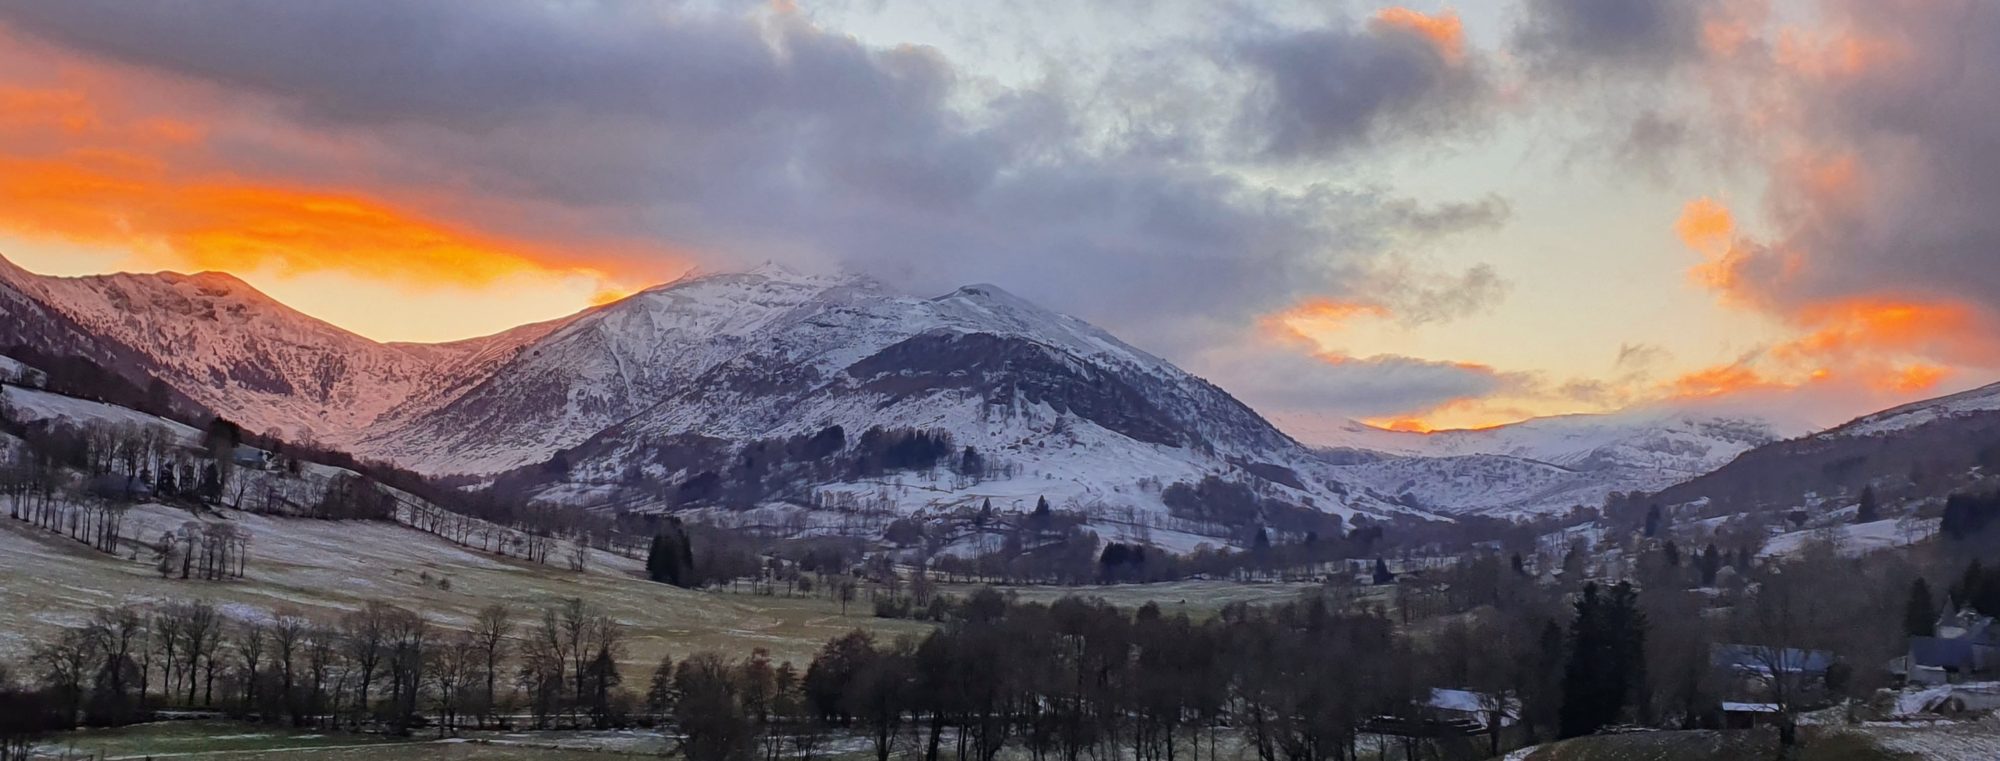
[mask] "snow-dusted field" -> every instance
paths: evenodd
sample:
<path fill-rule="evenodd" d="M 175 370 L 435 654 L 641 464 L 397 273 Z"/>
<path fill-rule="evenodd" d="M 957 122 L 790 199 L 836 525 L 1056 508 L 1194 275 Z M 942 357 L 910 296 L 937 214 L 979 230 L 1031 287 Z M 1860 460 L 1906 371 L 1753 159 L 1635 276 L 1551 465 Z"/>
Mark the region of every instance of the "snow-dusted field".
<path fill-rule="evenodd" d="M 1848 524 L 1789 532 L 1773 536 L 1767 541 L 1761 554 L 1764 557 L 1782 557 L 1796 554 L 1811 541 L 1821 538 L 1830 540 L 1843 555 L 1856 557 L 1880 550 L 1904 546 L 1927 538 L 1936 532 L 1939 523 L 1937 519 L 1886 519 L 1863 524 Z"/>
<path fill-rule="evenodd" d="M 697 593 L 648 582 L 639 576 L 640 561 L 595 552 L 587 572 L 571 572 L 556 559 L 544 566 L 459 547 L 433 536 L 388 523 L 275 518 L 231 511 L 223 518 L 251 534 L 247 578 L 222 582 L 164 579 L 152 567 L 150 549 L 116 558 L 0 516 L 0 660 L 16 660 L 59 627 L 82 622 L 94 608 L 128 602 L 143 604 L 181 597 L 215 600 L 233 618 L 255 618 L 289 606 L 329 620 L 377 598 L 422 612 L 444 627 L 464 626 L 482 606 L 500 601 L 526 611 L 578 596 L 605 608 L 630 628 L 629 668 L 638 668 L 669 652 L 678 658 L 701 648 L 736 655 L 763 646 L 777 658 L 805 663 L 824 641 L 859 626 L 889 632 L 918 631 L 923 625 L 870 618 L 863 605 L 842 616 L 836 603 L 823 599 Z M 149 504 L 130 510 L 125 534 L 151 543 L 161 533 L 195 517 L 175 508 Z"/>

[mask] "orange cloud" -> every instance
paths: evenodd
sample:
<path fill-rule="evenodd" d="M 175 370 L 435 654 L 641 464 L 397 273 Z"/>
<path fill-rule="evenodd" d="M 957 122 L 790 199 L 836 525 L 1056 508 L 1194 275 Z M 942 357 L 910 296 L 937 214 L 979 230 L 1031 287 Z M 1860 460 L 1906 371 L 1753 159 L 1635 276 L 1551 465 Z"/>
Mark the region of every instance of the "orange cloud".
<path fill-rule="evenodd" d="M 1664 384 L 1665 396 L 1675 399 L 1693 399 L 1719 397 L 1751 390 L 1777 388 L 1783 385 L 1742 364 L 1731 364 L 1701 369 L 1685 374 Z"/>
<path fill-rule="evenodd" d="M 606 277 L 584 266 L 546 263 L 563 261 L 561 253 L 460 229 L 366 198 L 323 191 L 215 181 L 180 181 L 149 157 L 111 152 L 75 153 L 62 160 L 27 160 L 0 156 L 0 228 L 35 237 L 130 250 L 141 256 L 192 269 L 247 270 L 273 268 L 286 275 L 335 270 L 373 279 L 420 284 L 487 285 L 502 277 L 536 272 L 585 273 Z"/>
<path fill-rule="evenodd" d="M 1904 354 L 1989 366 L 2000 365 L 2000 338 L 1995 337 L 1984 314 L 1966 304 L 1954 302 L 1926 303 L 1875 297 L 1858 297 L 1810 304 L 1798 310 L 1791 321 L 1810 330 L 1805 335 L 1774 348 L 1774 354 L 1786 359 L 1817 358 L 1845 358 L 1869 354 Z"/>
<path fill-rule="evenodd" d="M 1457 13 L 1452 10 L 1446 10 L 1434 15 L 1430 15 L 1405 7 L 1389 7 L 1378 11 L 1373 18 L 1373 24 L 1379 29 L 1392 29 L 1416 35 L 1432 44 L 1446 60 L 1456 62 L 1464 60 L 1465 41 L 1462 23 Z"/>
<path fill-rule="evenodd" d="M 1461 398 L 1447 401 L 1432 408 L 1398 415 L 1363 419 L 1364 424 L 1389 430 L 1420 433 L 1429 433 L 1447 430 L 1482 430 L 1506 425 L 1537 416 L 1564 411 L 1535 404 L 1521 404 L 1493 398 Z"/>
<path fill-rule="evenodd" d="M 1976 309 L 1955 302 L 1925 303 L 1868 297 L 1814 303 L 1798 309 L 1786 318 L 1800 329 L 1800 334 L 1768 348 L 1762 355 L 1731 364 L 1691 372 L 1662 385 L 1664 395 L 1674 398 L 1710 398 L 1751 391 L 1797 389 L 1811 384 L 1830 383 L 1903 397 L 1933 390 L 1954 374 L 1951 367 L 1936 360 L 1988 365 L 2000 362 L 2000 341 L 1984 326 L 1988 323 Z"/>
<path fill-rule="evenodd" d="M 1353 320 L 1363 318 L 1387 318 L 1391 313 L 1386 307 L 1376 303 L 1325 298 L 1308 299 L 1289 309 L 1266 316 L 1260 321 L 1260 329 L 1266 336 L 1287 341 L 1304 340 L 1319 343 L 1317 335 L 1341 330 Z"/>
<path fill-rule="evenodd" d="M 1812 30 L 1794 27 L 1780 30 L 1773 58 L 1779 66 L 1795 74 L 1817 79 L 1849 79 L 1867 74 L 1907 58 L 1909 51 L 1901 41 L 1869 33 L 1855 28 L 1849 23 L 1835 28 Z"/>
<path fill-rule="evenodd" d="M 582 276 L 598 281 L 603 292 L 630 292 L 607 262 L 683 259 L 674 252 L 634 241 L 590 241 L 564 245 L 494 235 L 437 218 L 365 193 L 255 180 L 209 169 L 200 151 L 206 128 L 186 121 L 149 116 L 107 115 L 82 91 L 61 88 L 35 89 L 0 86 L 0 230 L 21 236 L 122 251 L 149 265 L 193 270 L 268 271 L 284 277 L 326 272 L 419 287 L 442 285 L 477 288 L 515 276 Z"/>

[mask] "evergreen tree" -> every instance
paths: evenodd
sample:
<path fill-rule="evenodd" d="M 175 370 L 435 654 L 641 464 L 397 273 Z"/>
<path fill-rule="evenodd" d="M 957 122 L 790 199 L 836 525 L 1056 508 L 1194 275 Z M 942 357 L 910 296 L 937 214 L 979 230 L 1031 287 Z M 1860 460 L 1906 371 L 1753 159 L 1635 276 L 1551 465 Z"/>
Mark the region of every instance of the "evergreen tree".
<path fill-rule="evenodd" d="M 1876 492 L 1872 486 L 1865 487 L 1860 494 L 1855 523 L 1871 523 L 1880 519 Z"/>
<path fill-rule="evenodd" d="M 1701 584 L 1705 587 L 1710 587 L 1715 584 L 1716 578 L 1722 564 L 1718 548 L 1711 542 L 1704 548 L 1700 561 Z"/>
<path fill-rule="evenodd" d="M 1657 537 L 1663 522 L 1662 508 L 1657 504 L 1653 504 L 1649 509 L 1645 517 L 1644 530 L 1644 536 L 1648 538 Z"/>
<path fill-rule="evenodd" d="M 1630 584 L 1621 582 L 1605 597 L 1594 583 L 1586 585 L 1575 605 L 1576 616 L 1570 629 L 1568 661 L 1564 673 L 1564 696 L 1559 715 L 1559 732 L 1564 738 L 1591 734 L 1617 721 L 1632 698 L 1645 688 L 1644 641 L 1647 626 L 1643 612 L 1638 609 L 1636 592 Z"/>
<path fill-rule="evenodd" d="M 1913 581 L 1905 610 L 1904 621 L 1905 633 L 1909 636 L 1935 636 L 1937 620 L 1939 616 L 1932 593 L 1925 579 L 1920 576 Z"/>
<path fill-rule="evenodd" d="M 1378 585 L 1387 584 L 1394 580 L 1395 576 L 1389 570 L 1383 558 L 1377 558 L 1373 572 L 1373 582 Z"/>
<path fill-rule="evenodd" d="M 1962 610 L 1973 606 L 1973 599 L 1978 593 L 1984 577 L 1984 573 L 1979 560 L 1974 559 L 1966 568 L 1957 584 L 1950 592 L 1954 607 Z"/>
<path fill-rule="evenodd" d="M 682 524 L 677 518 L 668 518 L 659 533 L 655 535 L 649 548 L 646 564 L 648 578 L 656 582 L 687 588 L 695 587 L 696 581 L 691 543 Z"/>

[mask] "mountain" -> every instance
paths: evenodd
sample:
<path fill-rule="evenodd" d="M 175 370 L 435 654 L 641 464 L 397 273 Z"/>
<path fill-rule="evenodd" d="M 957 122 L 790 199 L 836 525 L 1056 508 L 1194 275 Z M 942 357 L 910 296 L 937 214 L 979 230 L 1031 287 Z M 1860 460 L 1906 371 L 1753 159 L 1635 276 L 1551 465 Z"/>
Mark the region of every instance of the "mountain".
<path fill-rule="evenodd" d="M 1714 515 L 1773 510 L 1836 509 L 1853 505 L 1863 489 L 1873 487 L 1884 504 L 1930 502 L 1955 492 L 2000 489 L 2000 384 L 1996 383 L 1965 392 L 1901 406 L 1862 417 L 1815 434 L 1769 444 L 1746 452 L 1728 465 L 1662 491 L 1655 500 L 1670 505 L 1688 505 Z"/>
<path fill-rule="evenodd" d="M 252 430 L 352 447 L 392 409 L 422 410 L 434 391 L 465 384 L 551 328 L 546 325 L 525 326 L 494 337 L 434 346 L 379 344 L 288 308 L 231 275 L 160 273 L 61 278 L 33 275 L 0 259 L 0 306 L 27 319 L 0 337 L 0 342 L 26 344 L 52 355 L 85 357 L 129 377 L 156 377 L 209 410 L 223 414 Z"/>
<path fill-rule="evenodd" d="M 84 352 L 134 375 L 154 377 L 246 427 L 306 437 L 427 473 L 487 478 L 503 473 L 544 498 L 654 510 L 716 504 L 730 496 L 803 505 L 836 503 L 898 514 L 979 504 L 1026 511 L 1039 500 L 1098 517 L 1116 533 L 1171 532 L 1185 544 L 1199 533 L 1258 523 L 1304 526 L 1301 516 L 1426 516 L 1334 478 L 1332 467 L 1222 390 L 1079 320 L 1048 311 L 989 285 L 969 286 L 932 299 L 901 294 L 863 276 L 801 274 L 780 268 L 691 276 L 570 317 L 469 341 L 434 345 L 376 343 L 292 310 L 228 275 L 126 274 L 76 278 L 38 277 L 8 265 L 0 270 L 0 303 L 40 321 L 17 331 L 19 341 L 52 353 Z M 770 442 L 835 434 L 843 453 L 810 466 L 794 457 L 775 472 L 745 466 Z M 712 481 L 738 485 L 754 475 L 749 490 L 716 494 L 692 487 Z M 909 452 L 949 445 L 916 468 Z"/>
<path fill-rule="evenodd" d="M 1349 421 L 1322 434 L 1323 456 L 1340 465 L 1337 476 L 1396 497 L 1404 505 L 1440 513 L 1514 517 L 1565 512 L 1575 506 L 1600 506 L 1612 492 L 1656 491 L 1717 469 L 1747 451 L 1800 431 L 1804 426 L 1751 417 L 1713 415 L 1689 409 L 1643 408 L 1606 414 L 1586 414 L 1539 418 L 1494 428 L 1420 433 L 1384 430 Z"/>

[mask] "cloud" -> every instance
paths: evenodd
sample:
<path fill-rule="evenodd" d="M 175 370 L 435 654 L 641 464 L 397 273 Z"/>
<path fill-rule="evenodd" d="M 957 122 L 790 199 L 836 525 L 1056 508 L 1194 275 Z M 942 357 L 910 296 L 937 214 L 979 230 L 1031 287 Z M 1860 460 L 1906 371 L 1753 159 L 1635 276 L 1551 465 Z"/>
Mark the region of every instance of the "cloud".
<path fill-rule="evenodd" d="M 1522 21 L 1514 32 L 1513 47 L 1542 75 L 1581 75 L 1626 68 L 1654 71 L 1690 61 L 1703 54 L 1704 16 L 1715 3 L 1710 0 L 1527 0 Z"/>
<path fill-rule="evenodd" d="M 1389 140 L 1458 134 L 1480 124 L 1492 98 L 1492 85 L 1481 63 L 1467 53 L 1462 27 L 1455 13 L 1428 15 L 1402 8 L 1388 8 L 1362 25 L 1335 23 L 1308 29 L 1287 30 L 1242 41 L 1233 54 L 1261 76 L 1262 86 L 1252 92 L 1244 108 L 1246 133 L 1261 137 L 1260 151 L 1270 159 L 1332 158 L 1357 148 Z"/>
<path fill-rule="evenodd" d="M 1506 205 L 1497 199 L 1421 204 L 1378 189 L 1317 184 L 1280 188 L 1252 182 L 1205 157 L 1151 152 L 1124 140 L 1103 141 L 1086 93 L 1057 81 L 1021 88 L 969 87 L 942 55 L 922 47 L 874 48 L 782 9 L 734 13 L 648 5 L 568 6 L 508 2 L 416 5 L 362 0 L 284 4 L 227 1 L 183 6 L 0 3 L 0 23 L 13 33 L 123 76 L 163 78 L 205 91 L 203 167 L 243 185 L 306 189 L 374 202 L 446 229 L 545 245 L 512 247 L 631 279 L 677 275 L 689 258 L 714 268 L 768 259 L 854 265 L 921 292 L 987 280 L 1100 323 L 1164 354 L 1183 357 L 1305 294 L 1345 294 L 1389 250 L 1500 222 Z M 1258 38 L 1222 64 L 1240 78 L 1279 76 L 1312 90 L 1292 64 L 1349 66 L 1348 72 L 1315 71 L 1365 88 L 1404 83 L 1422 92 L 1387 92 L 1319 110 L 1290 97 L 1276 107 L 1291 131 L 1339 133 L 1349 105 L 1370 129 L 1419 122 L 1456 109 L 1446 101 L 1472 84 L 1471 64 L 1451 18 L 1403 15 Z"/>
<path fill-rule="evenodd" d="M 1303 413 L 1332 413 L 1358 418 L 1403 417 L 1429 410 L 1457 401 L 1475 399 L 1501 393 L 1519 381 L 1516 377 L 1476 364 L 1431 361 L 1395 355 L 1356 357 L 1327 353 L 1308 354 L 1283 343 L 1252 341 L 1239 346 L 1211 351 L 1194 364 L 1202 374 L 1221 384 L 1253 406 L 1280 418 Z"/>

